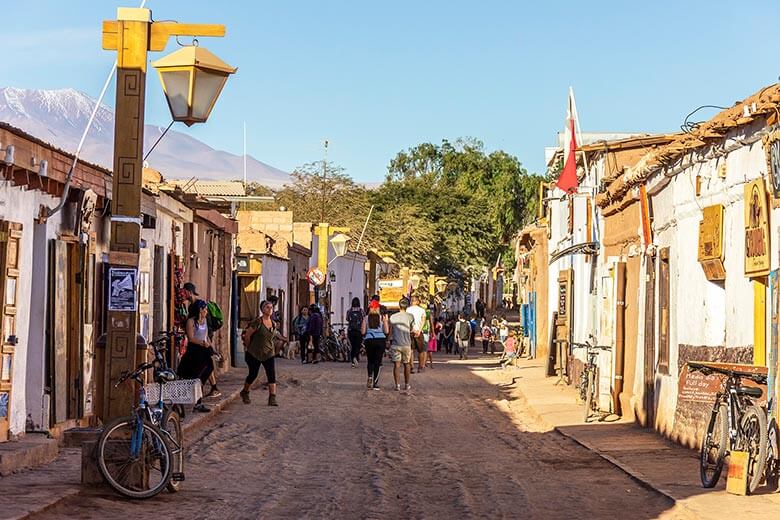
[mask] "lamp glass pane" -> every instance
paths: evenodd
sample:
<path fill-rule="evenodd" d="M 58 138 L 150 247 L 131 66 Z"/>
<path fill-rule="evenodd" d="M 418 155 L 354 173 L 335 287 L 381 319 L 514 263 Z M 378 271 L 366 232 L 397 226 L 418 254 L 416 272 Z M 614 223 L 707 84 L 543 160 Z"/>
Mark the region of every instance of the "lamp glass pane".
<path fill-rule="evenodd" d="M 186 118 L 189 114 L 188 97 L 189 93 L 190 75 L 190 71 L 161 71 L 160 74 L 166 96 L 168 100 L 172 114 L 173 119 Z"/>
<path fill-rule="evenodd" d="M 192 116 L 196 119 L 207 119 L 226 81 L 227 76 L 223 75 L 196 69 L 195 76 L 195 86 L 193 96 Z"/>

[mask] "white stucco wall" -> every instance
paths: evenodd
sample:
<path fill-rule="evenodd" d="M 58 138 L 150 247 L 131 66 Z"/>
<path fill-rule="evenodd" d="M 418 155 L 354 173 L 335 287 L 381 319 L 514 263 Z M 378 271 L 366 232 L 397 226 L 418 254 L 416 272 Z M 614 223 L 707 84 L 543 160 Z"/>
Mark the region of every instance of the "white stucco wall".
<path fill-rule="evenodd" d="M 656 176 L 650 183 L 654 221 L 654 241 L 657 247 L 670 247 L 670 375 L 656 374 L 659 423 L 672 424 L 677 401 L 679 345 L 743 347 L 753 345 L 753 288 L 751 280 L 744 275 L 744 185 L 751 180 L 766 176 L 767 170 L 763 146 L 760 141 L 750 146 L 743 146 L 724 157 L 710 159 L 685 169 L 666 183 L 663 176 Z M 702 218 L 702 207 L 723 203 L 724 209 L 724 264 L 727 275 L 724 283 L 709 282 L 697 258 L 699 222 Z M 772 210 L 770 220 L 770 246 L 773 270 L 778 264 L 777 244 L 771 241 L 777 235 L 778 210 Z M 747 138 L 761 128 L 756 126 L 741 129 L 728 137 Z M 702 176 L 701 196 L 695 196 L 696 175 Z M 718 177 L 718 167 L 726 162 L 726 178 Z"/>
<path fill-rule="evenodd" d="M 349 253 L 341 257 L 337 258 L 330 264 L 329 271 L 335 274 L 335 282 L 331 283 L 331 303 L 332 319 L 334 324 L 344 323 L 346 311 L 350 309 L 352 297 L 357 297 L 363 306 L 366 283 L 365 271 L 363 267 L 366 260 L 365 256 Z"/>
<path fill-rule="evenodd" d="M 43 388 L 45 340 L 44 336 L 47 297 L 46 266 L 48 239 L 56 238 L 63 218 L 62 211 L 37 228 L 34 221 L 42 204 L 51 207 L 57 204 L 57 199 L 36 190 L 27 190 L 13 186 L 8 182 L 0 181 L 0 219 L 23 224 L 23 233 L 19 255 L 20 274 L 18 282 L 17 318 L 16 331 L 18 342 L 15 348 L 12 371 L 12 393 L 10 403 L 10 433 L 17 436 L 24 433 L 27 413 L 31 413 L 34 422 L 41 425 L 43 413 Z M 36 284 L 32 284 L 37 273 Z M 34 242 L 39 247 L 34 249 Z M 37 232 L 37 240 L 33 239 Z M 28 371 L 28 358 L 30 363 Z"/>
<path fill-rule="evenodd" d="M 290 296 L 288 285 L 288 260 L 268 255 L 261 255 L 262 265 L 261 288 L 260 296 L 261 300 L 266 299 L 269 289 L 279 298 L 280 291 L 284 291 L 284 303 L 281 307 L 277 307 L 277 310 L 282 313 L 282 317 L 285 327 L 289 324 L 290 318 L 288 314 L 288 304 Z"/>

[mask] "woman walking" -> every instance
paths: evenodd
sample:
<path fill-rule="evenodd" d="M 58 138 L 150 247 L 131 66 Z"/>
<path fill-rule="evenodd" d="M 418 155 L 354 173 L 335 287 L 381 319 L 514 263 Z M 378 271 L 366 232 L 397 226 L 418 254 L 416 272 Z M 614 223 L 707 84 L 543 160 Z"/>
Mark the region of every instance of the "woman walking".
<path fill-rule="evenodd" d="M 432 370 L 434 367 L 432 353 L 437 352 L 441 341 L 443 325 L 441 323 L 438 318 L 433 318 L 433 323 L 430 334 L 428 345 L 428 353 L 426 362 Z"/>
<path fill-rule="evenodd" d="M 351 347 L 350 359 L 353 368 L 355 368 L 359 362 L 359 357 L 362 344 L 363 335 L 361 331 L 362 324 L 364 320 L 365 315 L 361 307 L 360 298 L 354 297 L 351 302 L 351 307 L 344 317 L 347 324 L 347 337 Z"/>
<path fill-rule="evenodd" d="M 187 340 L 187 349 L 178 366 L 177 373 L 182 379 L 200 379 L 204 386 L 213 371 L 213 361 L 211 357 L 214 351 L 211 346 L 207 321 L 208 310 L 206 301 L 196 300 L 193 304 L 193 316 L 186 321 L 185 328 Z M 211 410 L 203 404 L 199 399 L 193 410 L 197 412 L 208 412 Z"/>
<path fill-rule="evenodd" d="M 380 313 L 380 305 L 379 301 L 372 300 L 369 306 L 369 310 L 367 316 L 363 319 L 362 326 L 362 334 L 365 341 L 368 377 L 367 382 L 367 388 L 379 391 L 379 377 L 382 359 L 384 355 L 389 328 L 387 316 Z"/>
<path fill-rule="evenodd" d="M 295 334 L 299 343 L 301 362 L 304 365 L 307 361 L 307 352 L 309 337 L 308 333 L 309 309 L 308 305 L 305 305 L 300 308 L 299 314 L 292 322 L 294 334 Z"/>
<path fill-rule="evenodd" d="M 261 366 L 264 368 L 267 377 L 269 394 L 268 406 L 277 406 L 276 391 L 275 358 L 276 354 L 275 343 L 276 338 L 286 341 L 288 340 L 278 332 L 272 318 L 273 304 L 268 301 L 263 301 L 260 307 L 262 315 L 245 330 L 245 358 L 249 371 L 240 395 L 245 405 L 251 403 L 249 395 L 250 387 L 257 377 Z"/>

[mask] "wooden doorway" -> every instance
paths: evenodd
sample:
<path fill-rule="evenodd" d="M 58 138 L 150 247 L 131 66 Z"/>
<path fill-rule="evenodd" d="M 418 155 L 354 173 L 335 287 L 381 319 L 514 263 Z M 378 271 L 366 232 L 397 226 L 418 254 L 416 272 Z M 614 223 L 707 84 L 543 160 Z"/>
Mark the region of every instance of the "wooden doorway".
<path fill-rule="evenodd" d="M 645 298 L 644 306 L 645 310 L 644 339 L 644 391 L 643 406 L 645 414 L 644 427 L 654 428 L 655 422 L 655 284 L 655 257 L 647 255 L 646 259 Z"/>
<path fill-rule="evenodd" d="M 0 320 L 0 327 L 2 336 L 0 340 L 1 349 L 0 368 L 0 443 L 9 440 L 9 434 L 12 392 L 13 388 L 13 374 L 15 347 L 18 341 L 17 324 L 17 307 L 19 287 L 19 260 L 22 232 L 22 225 L 18 223 L 0 221 Z"/>

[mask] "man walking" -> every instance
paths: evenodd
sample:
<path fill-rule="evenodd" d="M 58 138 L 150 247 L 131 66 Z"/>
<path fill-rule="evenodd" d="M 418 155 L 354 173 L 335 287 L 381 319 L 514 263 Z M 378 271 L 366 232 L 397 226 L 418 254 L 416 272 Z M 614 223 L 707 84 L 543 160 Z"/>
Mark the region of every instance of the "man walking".
<path fill-rule="evenodd" d="M 389 331 L 391 343 L 390 353 L 394 366 L 393 372 L 395 385 L 397 391 L 401 391 L 400 380 L 400 371 L 402 363 L 404 368 L 404 390 L 410 390 L 410 378 L 413 358 L 412 357 L 412 332 L 414 320 L 413 316 L 406 310 L 409 308 L 409 300 L 403 297 L 399 302 L 400 312 L 393 314 L 389 320 Z"/>
<path fill-rule="evenodd" d="M 459 359 L 467 359 L 470 340 L 472 336 L 472 332 L 470 324 L 465 319 L 463 313 L 458 313 L 458 320 L 455 325 L 455 329 L 454 334 L 457 342 L 457 346 L 459 353 Z"/>
<path fill-rule="evenodd" d="M 408 308 L 408 312 L 413 318 L 412 340 L 414 348 L 418 353 L 418 373 L 423 371 L 426 365 L 427 351 L 428 346 L 423 333 L 427 328 L 427 314 L 425 309 L 420 306 L 420 300 L 418 296 L 412 296 L 411 303 L 413 304 Z"/>

